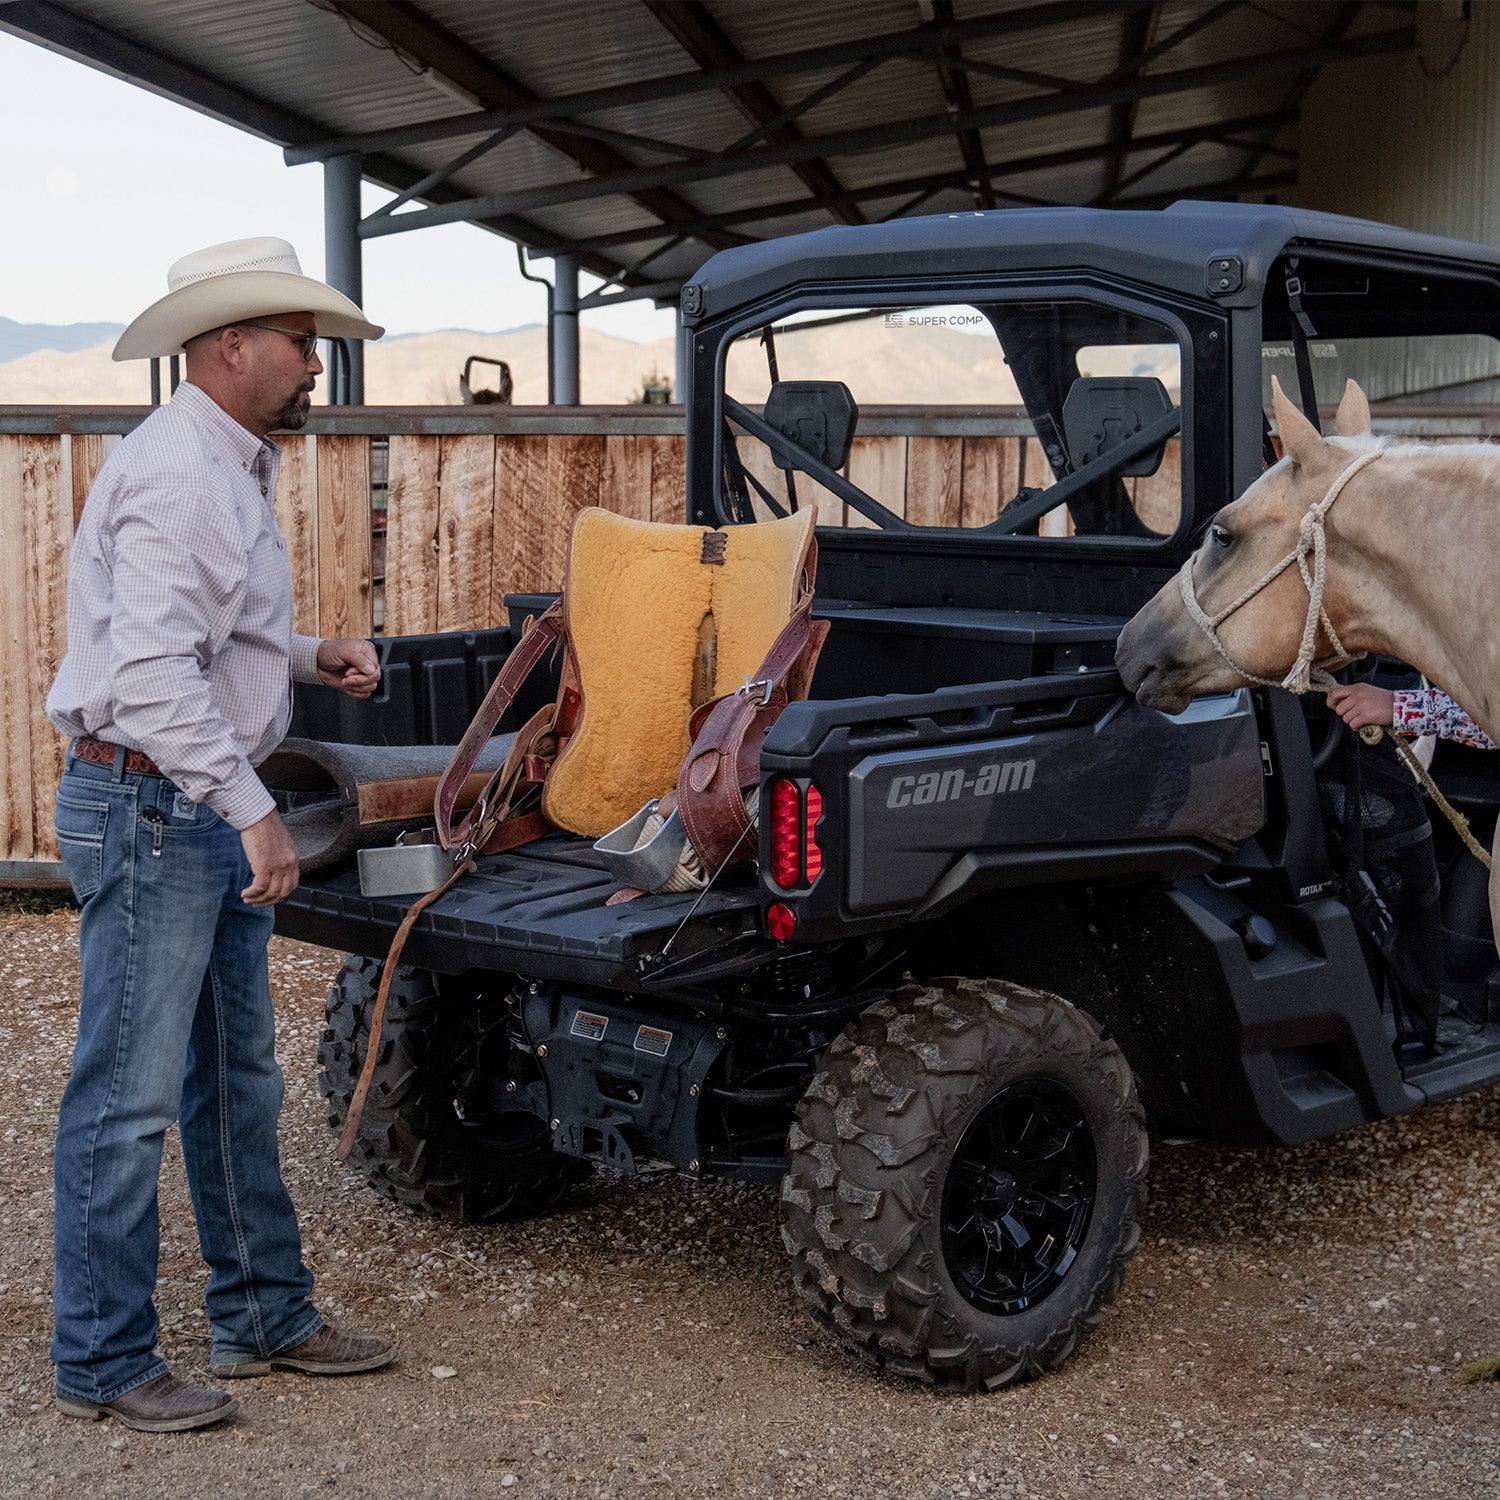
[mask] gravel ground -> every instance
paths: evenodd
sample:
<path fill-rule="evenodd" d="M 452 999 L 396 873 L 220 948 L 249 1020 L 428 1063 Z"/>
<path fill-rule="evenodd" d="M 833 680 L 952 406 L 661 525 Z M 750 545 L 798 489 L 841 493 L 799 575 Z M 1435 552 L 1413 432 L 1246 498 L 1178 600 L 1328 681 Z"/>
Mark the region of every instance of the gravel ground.
<path fill-rule="evenodd" d="M 0 1047 L 8 1061 L 0 1128 L 0 1494 L 28 1496 L 297 1496 L 343 1492 L 373 1497 L 684 1494 L 968 1497 L 1233 1496 L 1350 1500 L 1494 1491 L 1500 1481 L 1500 1386 L 1456 1384 L 1458 1365 L 1500 1346 L 1499 1091 L 1295 1151 L 1238 1152 L 1207 1146 L 1158 1146 L 1146 1238 L 1116 1308 L 1060 1374 L 990 1397 L 944 1395 L 871 1373 L 816 1329 L 789 1291 L 770 1188 L 599 1178 L 566 1210 L 524 1225 L 464 1230 L 416 1218 L 378 1199 L 337 1162 L 313 1076 L 322 1005 L 338 956 L 277 939 L 272 964 L 288 1088 L 283 1130 L 285 1166 L 325 1311 L 343 1323 L 399 1337 L 402 1363 L 370 1378 L 320 1382 L 285 1374 L 239 1385 L 240 1420 L 212 1432 L 152 1437 L 56 1415 L 47 1360 L 51 1135 L 75 1023 L 76 915 L 63 910 L 0 917 Z M 163 1184 L 162 1349 L 181 1373 L 206 1373 L 203 1279 L 176 1139 L 170 1140 Z"/>

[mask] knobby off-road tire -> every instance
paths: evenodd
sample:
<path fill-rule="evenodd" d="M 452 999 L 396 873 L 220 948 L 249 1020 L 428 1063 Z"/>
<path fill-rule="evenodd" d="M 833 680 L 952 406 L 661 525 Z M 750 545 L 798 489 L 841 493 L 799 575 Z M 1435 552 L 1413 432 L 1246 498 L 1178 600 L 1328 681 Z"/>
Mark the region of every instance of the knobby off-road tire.
<path fill-rule="evenodd" d="M 1059 1367 L 1115 1297 L 1139 1238 L 1148 1163 L 1147 1131 L 1129 1065 L 1092 1019 L 1059 997 L 999 982 L 955 979 L 904 987 L 860 1015 L 832 1045 L 800 1104 L 789 1137 L 789 1170 L 783 1181 L 784 1235 L 796 1286 L 818 1320 L 877 1365 L 933 1383 L 992 1389 Z"/>
<path fill-rule="evenodd" d="M 535 1216 L 553 1208 L 570 1186 L 588 1174 L 588 1166 L 553 1152 L 546 1120 L 517 1110 L 464 1119 L 455 1100 L 472 1085 L 467 1077 L 478 1065 L 494 1066 L 496 1047 L 484 1043 L 485 1026 L 497 1024 L 493 1011 L 460 996 L 439 996 L 432 973 L 401 965 L 391 987 L 371 1086 L 350 1160 L 377 1192 L 427 1214 L 471 1224 Z M 319 1089 L 329 1099 L 331 1127 L 341 1132 L 363 1063 L 382 965 L 376 960 L 351 955 L 329 993 L 319 1055 Z"/>

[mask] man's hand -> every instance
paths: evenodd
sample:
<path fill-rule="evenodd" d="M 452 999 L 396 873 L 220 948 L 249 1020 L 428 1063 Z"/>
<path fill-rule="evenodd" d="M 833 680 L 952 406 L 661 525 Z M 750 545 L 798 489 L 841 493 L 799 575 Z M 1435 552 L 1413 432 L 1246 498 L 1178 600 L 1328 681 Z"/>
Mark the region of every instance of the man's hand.
<path fill-rule="evenodd" d="M 241 899 L 253 906 L 269 906 L 281 901 L 295 889 L 300 879 L 299 863 L 296 847 L 278 813 L 273 810 L 256 823 L 241 831 L 242 844 L 253 873 L 252 883 L 241 892 Z"/>
<path fill-rule="evenodd" d="M 324 685 L 339 689 L 353 698 L 368 698 L 378 686 L 381 674 L 376 651 L 371 641 L 363 639 L 325 639 L 319 643 L 316 660 L 319 679 Z"/>
<path fill-rule="evenodd" d="M 1393 723 L 1393 692 L 1368 683 L 1335 686 L 1328 694 L 1327 701 L 1330 709 L 1339 715 L 1351 729 L 1357 730 L 1370 725 L 1390 728 Z"/>

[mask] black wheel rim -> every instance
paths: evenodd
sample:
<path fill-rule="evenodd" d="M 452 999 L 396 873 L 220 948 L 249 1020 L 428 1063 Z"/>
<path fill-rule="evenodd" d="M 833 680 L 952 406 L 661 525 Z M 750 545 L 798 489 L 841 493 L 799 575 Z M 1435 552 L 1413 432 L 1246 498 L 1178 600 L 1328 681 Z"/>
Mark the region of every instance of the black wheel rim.
<path fill-rule="evenodd" d="M 1038 1303 L 1058 1287 L 1076 1260 L 1087 1233 L 1096 1196 L 1097 1172 L 1095 1142 L 1082 1108 L 1070 1092 L 1054 1080 L 1034 1077 L 1002 1087 L 987 1103 L 959 1140 L 944 1191 L 941 1226 L 943 1254 L 958 1291 L 973 1305 L 992 1314 L 1015 1315 Z"/>

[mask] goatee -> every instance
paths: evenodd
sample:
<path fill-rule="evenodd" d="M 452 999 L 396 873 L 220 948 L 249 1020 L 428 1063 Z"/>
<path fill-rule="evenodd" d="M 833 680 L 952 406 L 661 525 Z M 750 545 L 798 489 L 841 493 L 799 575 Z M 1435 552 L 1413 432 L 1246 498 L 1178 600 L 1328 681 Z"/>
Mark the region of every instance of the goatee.
<path fill-rule="evenodd" d="M 276 419 L 276 429 L 286 431 L 297 431 L 304 427 L 310 416 L 310 396 L 303 391 L 294 394 L 279 412 Z"/>

